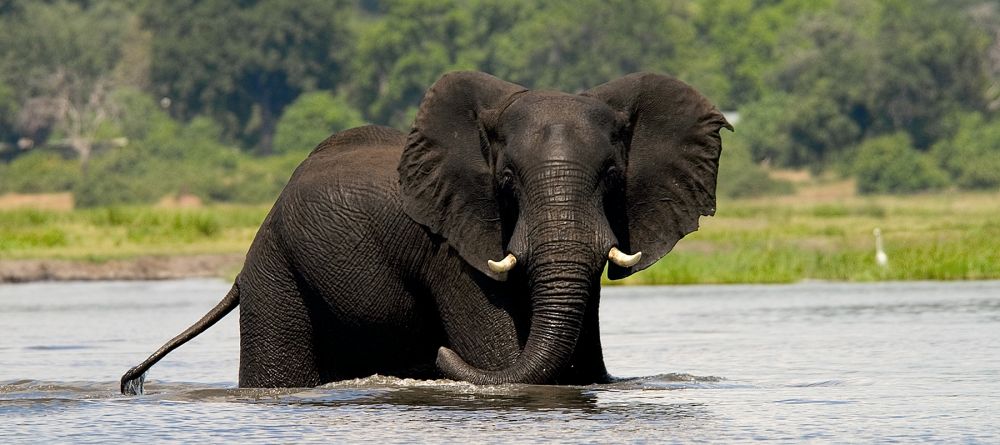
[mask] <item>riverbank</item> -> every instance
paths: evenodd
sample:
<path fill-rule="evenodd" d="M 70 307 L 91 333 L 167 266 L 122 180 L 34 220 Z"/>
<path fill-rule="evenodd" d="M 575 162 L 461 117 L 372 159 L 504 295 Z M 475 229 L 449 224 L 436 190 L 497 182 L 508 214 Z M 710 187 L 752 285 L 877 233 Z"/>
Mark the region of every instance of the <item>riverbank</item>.
<path fill-rule="evenodd" d="M 900 197 L 855 197 L 850 184 L 833 182 L 802 187 L 796 195 L 769 198 L 720 201 L 717 216 L 703 219 L 701 229 L 680 241 L 672 253 L 650 268 L 616 284 L 786 283 L 807 280 L 855 281 L 1000 279 L 1000 193 L 948 193 Z M 26 208 L 0 208 L 0 282 L 51 280 L 122 279 L 154 279 L 196 277 L 233 277 L 241 266 L 244 254 L 270 206 L 225 206 L 187 208 L 165 207 L 136 207 L 75 210 Z M 881 228 L 889 264 L 884 267 L 875 264 L 874 228 Z"/>
<path fill-rule="evenodd" d="M 167 256 L 144 256 L 128 259 L 95 261 L 40 259 L 0 260 L 0 283 L 11 283 L 45 281 L 109 281 L 132 280 L 154 280 L 192 278 L 211 278 L 235 276 L 242 265 L 244 258 L 243 254 L 207 254 L 201 255 Z"/>
<path fill-rule="evenodd" d="M 833 182 L 803 188 L 791 196 L 720 202 L 717 217 L 702 219 L 701 229 L 680 241 L 674 251 L 650 268 L 625 280 L 623 284 L 691 284 L 786 283 L 811 280 L 852 281 L 974 280 L 1000 279 L 1000 193 L 945 193 L 909 196 L 856 196 L 850 184 Z M 880 229 L 888 262 L 884 267 L 876 264 L 874 228 Z"/>
<path fill-rule="evenodd" d="M 0 210 L 0 282 L 15 282 L 57 280 L 114 280 L 207 277 L 231 278 L 240 270 L 247 249 L 269 206 L 228 206 L 194 207 L 127 207 L 73 210 L 69 209 L 35 208 L 20 206 Z"/>

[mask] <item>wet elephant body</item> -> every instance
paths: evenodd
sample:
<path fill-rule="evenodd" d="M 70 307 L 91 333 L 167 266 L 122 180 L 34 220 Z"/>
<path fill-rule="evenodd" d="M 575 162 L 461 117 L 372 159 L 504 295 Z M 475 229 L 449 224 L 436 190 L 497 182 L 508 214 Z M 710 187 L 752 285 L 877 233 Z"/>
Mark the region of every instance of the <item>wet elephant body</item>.
<path fill-rule="evenodd" d="M 731 128 L 715 107 L 688 85 L 667 76 L 644 73 L 629 75 L 578 95 L 529 90 L 482 73 L 462 72 L 445 75 L 425 95 L 410 133 L 369 125 L 335 134 L 319 145 L 297 169 L 258 232 L 231 292 L 213 311 L 122 378 L 124 392 L 162 355 L 200 332 L 238 305 L 240 309 L 241 343 L 240 385 L 254 387 L 313 386 L 329 381 L 378 374 L 425 378 L 445 377 L 479 383 L 595 383 L 609 380 L 601 349 L 599 325 L 600 277 L 607 263 L 609 277 L 622 278 L 657 261 L 684 235 L 697 229 L 699 216 L 714 214 L 716 174 L 721 151 L 720 128 Z"/>

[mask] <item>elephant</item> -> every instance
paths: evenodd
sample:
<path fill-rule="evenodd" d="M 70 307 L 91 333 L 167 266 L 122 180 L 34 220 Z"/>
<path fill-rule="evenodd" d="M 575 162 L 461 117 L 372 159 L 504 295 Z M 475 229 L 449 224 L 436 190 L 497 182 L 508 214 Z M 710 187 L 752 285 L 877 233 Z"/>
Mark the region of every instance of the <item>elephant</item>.
<path fill-rule="evenodd" d="M 618 280 L 650 266 L 670 251 L 682 237 L 698 229 L 699 217 L 713 215 L 722 128 L 733 129 L 716 107 L 692 87 L 672 77 L 654 73 L 632 73 L 578 94 L 531 89 L 479 72 L 451 72 L 438 79 L 424 95 L 409 133 L 372 125 L 341 131 L 321 142 L 296 169 L 257 232 L 231 290 L 211 312 L 121 377 L 122 393 L 141 393 L 146 370 L 168 353 L 240 306 L 239 387 L 311 387 L 334 381 L 380 374 L 407 378 L 444 378 L 480 384 L 591 384 L 611 381 L 602 352 L 598 318 L 602 272 Z"/>

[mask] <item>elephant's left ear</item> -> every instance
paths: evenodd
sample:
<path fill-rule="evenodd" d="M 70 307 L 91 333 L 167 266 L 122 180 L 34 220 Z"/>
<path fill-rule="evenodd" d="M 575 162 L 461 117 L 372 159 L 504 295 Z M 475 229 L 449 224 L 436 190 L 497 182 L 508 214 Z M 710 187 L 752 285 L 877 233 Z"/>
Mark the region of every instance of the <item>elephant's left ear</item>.
<path fill-rule="evenodd" d="M 594 88 L 582 94 L 602 100 L 629 117 L 628 160 L 624 209 L 625 215 L 609 216 L 620 221 L 615 229 L 622 250 L 629 252 L 643 251 L 641 262 L 626 269 L 609 263 L 609 278 L 619 279 L 650 266 L 671 250 L 679 239 L 697 229 L 700 215 L 714 215 L 716 206 L 716 184 L 721 145 L 720 129 L 732 127 L 714 105 L 692 87 L 672 77 L 649 73 L 634 73 Z"/>

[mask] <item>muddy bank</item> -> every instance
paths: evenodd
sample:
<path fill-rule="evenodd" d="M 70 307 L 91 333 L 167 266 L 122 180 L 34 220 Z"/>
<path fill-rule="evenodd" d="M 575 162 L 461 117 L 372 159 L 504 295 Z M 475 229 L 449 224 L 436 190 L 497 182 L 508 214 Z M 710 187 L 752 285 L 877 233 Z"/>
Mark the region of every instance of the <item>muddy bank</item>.
<path fill-rule="evenodd" d="M 148 280 L 215 277 L 225 278 L 231 276 L 239 271 L 245 256 L 241 254 L 213 254 L 209 255 L 167 256 L 151 256 L 99 262 L 60 260 L 0 260 L 0 283 L 40 281 L 113 280 Z"/>

